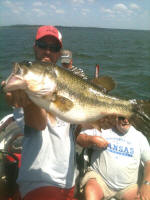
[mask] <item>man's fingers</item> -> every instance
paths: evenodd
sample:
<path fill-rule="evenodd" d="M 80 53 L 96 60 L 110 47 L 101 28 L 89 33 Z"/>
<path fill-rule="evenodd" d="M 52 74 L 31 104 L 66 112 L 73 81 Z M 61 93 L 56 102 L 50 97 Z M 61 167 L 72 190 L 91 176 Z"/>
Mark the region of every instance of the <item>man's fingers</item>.
<path fill-rule="evenodd" d="M 8 104 L 13 105 L 13 100 L 12 93 L 11 92 L 7 92 L 5 96 L 6 100 L 8 103 Z"/>
<path fill-rule="evenodd" d="M 108 141 L 103 138 L 104 137 L 97 136 L 95 136 L 95 143 L 97 147 L 103 148 L 107 147 L 109 143 L 107 142 Z"/>
<path fill-rule="evenodd" d="M 25 107 L 31 103 L 31 102 L 26 93 L 22 90 L 17 90 L 15 91 L 6 93 L 6 99 L 8 103 L 9 104 L 16 107 Z"/>

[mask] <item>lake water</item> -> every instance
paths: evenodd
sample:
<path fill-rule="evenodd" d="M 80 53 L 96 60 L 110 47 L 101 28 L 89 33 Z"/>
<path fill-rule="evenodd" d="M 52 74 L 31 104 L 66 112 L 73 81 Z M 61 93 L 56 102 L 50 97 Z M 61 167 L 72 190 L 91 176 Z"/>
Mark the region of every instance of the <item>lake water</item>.
<path fill-rule="evenodd" d="M 112 94 L 129 99 L 129 98 L 148 99 L 150 98 L 150 94 L 149 90 L 150 86 L 150 31 L 132 30 L 107 29 L 97 28 L 62 27 L 61 27 L 58 27 L 63 36 L 63 45 L 65 49 L 70 49 L 73 53 L 73 64 L 78 67 L 81 67 L 90 78 L 94 77 L 96 64 L 100 64 L 100 75 L 109 75 L 116 81 L 117 87 L 112 92 Z M 6 78 L 12 69 L 12 63 L 24 60 L 34 60 L 33 47 L 37 26 L 10 26 L 6 27 L 0 27 L 0 82 Z M 6 104 L 3 93 L 0 93 L 0 119 L 7 114 L 11 112 L 11 108 Z"/>

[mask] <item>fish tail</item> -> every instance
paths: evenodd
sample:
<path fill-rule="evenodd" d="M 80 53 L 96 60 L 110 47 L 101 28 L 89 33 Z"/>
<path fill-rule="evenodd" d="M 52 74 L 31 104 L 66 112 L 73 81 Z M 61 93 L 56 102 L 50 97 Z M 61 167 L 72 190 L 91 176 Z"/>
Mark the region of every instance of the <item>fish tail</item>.
<path fill-rule="evenodd" d="M 131 120 L 132 125 L 138 130 L 142 132 L 146 137 L 150 138 L 150 100 L 136 100 L 136 103 L 134 108 L 135 110 L 134 114 L 135 113 L 132 117 Z"/>

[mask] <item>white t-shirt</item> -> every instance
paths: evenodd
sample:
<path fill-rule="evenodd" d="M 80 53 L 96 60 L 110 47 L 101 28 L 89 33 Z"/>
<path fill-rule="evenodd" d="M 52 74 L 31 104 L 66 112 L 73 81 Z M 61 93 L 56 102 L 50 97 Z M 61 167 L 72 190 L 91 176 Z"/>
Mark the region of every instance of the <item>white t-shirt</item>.
<path fill-rule="evenodd" d="M 21 167 L 19 171 L 19 176 L 17 182 L 18 182 L 22 197 L 23 197 L 29 192 L 37 188 L 44 186 L 56 186 L 62 188 L 70 188 L 74 186 L 75 182 L 75 147 L 72 126 L 70 129 L 70 124 L 61 120 L 57 118 L 57 124 L 52 126 L 49 121 L 44 131 L 38 131 L 29 127 L 25 126 L 23 145 L 22 158 L 21 163 Z"/>
<path fill-rule="evenodd" d="M 111 188 L 117 190 L 123 189 L 125 188 L 131 184 L 133 184 L 137 183 L 138 175 L 138 169 L 141 161 L 146 162 L 146 161 L 150 161 L 150 146 L 146 138 L 142 133 L 138 131 L 133 127 L 131 126 L 128 132 L 124 135 L 120 135 L 116 133 L 117 132 L 111 129 L 103 130 L 100 132 L 96 129 L 83 130 L 80 134 L 85 134 L 95 136 L 101 136 L 106 139 L 109 143 L 107 149 L 94 149 L 92 154 L 91 161 L 91 168 L 101 175 L 104 179 L 107 185 Z"/>

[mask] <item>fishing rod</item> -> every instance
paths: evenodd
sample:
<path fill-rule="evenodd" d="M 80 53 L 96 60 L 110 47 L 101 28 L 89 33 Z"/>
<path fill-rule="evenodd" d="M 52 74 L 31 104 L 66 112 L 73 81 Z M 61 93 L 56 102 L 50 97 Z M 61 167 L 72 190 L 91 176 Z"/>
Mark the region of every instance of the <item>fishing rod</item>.
<path fill-rule="evenodd" d="M 95 78 L 98 78 L 99 76 L 99 68 L 100 68 L 99 64 L 96 64 L 95 74 Z"/>

